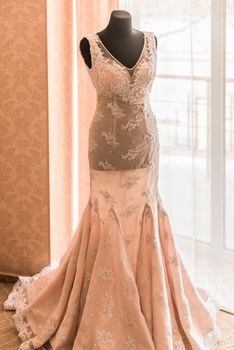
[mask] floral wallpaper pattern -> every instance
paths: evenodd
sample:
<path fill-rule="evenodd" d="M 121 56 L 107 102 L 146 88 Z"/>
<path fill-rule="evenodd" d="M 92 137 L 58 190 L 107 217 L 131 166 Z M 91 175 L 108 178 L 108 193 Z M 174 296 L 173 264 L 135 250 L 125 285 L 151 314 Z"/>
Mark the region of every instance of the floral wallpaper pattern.
<path fill-rule="evenodd" d="M 50 247 L 49 236 L 48 146 L 47 77 L 46 46 L 46 22 L 45 1 L 31 0 L 22 1 L 6 0 L 0 0 L 0 136 L 0 256 L 0 273 L 9 275 L 34 273 L 49 262 L 49 251 Z"/>

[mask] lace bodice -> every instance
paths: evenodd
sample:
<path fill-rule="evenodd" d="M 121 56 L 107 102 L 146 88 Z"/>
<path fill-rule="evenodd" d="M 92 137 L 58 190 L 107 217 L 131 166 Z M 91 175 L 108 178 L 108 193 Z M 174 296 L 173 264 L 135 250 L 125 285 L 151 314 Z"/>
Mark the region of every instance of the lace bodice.
<path fill-rule="evenodd" d="M 156 74 L 156 54 L 157 54 L 154 35 L 154 32 L 144 32 L 144 45 L 140 57 L 132 69 L 128 68 L 121 63 L 115 58 L 111 54 L 106 48 L 97 34 L 95 33 L 86 36 L 90 44 L 90 48 L 92 64 L 91 69 L 87 66 L 91 79 L 99 97 L 101 96 L 109 99 L 113 99 L 124 102 L 128 104 L 138 104 L 139 101 L 146 100 L 149 96 L 152 83 Z"/>
<path fill-rule="evenodd" d="M 99 170 L 115 170 L 132 169 L 155 166 L 157 162 L 156 155 L 158 152 L 158 132 L 156 120 L 150 105 L 149 98 L 153 81 L 156 74 L 156 60 L 157 54 L 155 40 L 153 32 L 144 32 L 144 45 L 137 63 L 131 69 L 126 67 L 115 58 L 106 48 L 97 34 L 93 33 L 85 36 L 89 40 L 92 65 L 90 69 L 86 64 L 91 79 L 97 93 L 96 109 L 90 126 L 89 139 L 89 157 L 90 167 Z"/>

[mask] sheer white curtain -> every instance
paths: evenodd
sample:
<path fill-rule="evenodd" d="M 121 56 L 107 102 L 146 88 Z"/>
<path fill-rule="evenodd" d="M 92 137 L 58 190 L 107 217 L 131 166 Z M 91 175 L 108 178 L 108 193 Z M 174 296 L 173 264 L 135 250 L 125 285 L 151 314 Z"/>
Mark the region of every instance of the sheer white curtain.
<path fill-rule="evenodd" d="M 225 7 L 225 1 L 219 0 L 198 1 L 178 0 L 151 0 L 135 1 L 119 1 L 119 9 L 127 9 L 133 16 L 133 27 L 142 30 L 153 31 L 158 39 L 158 52 L 157 75 L 152 89 L 151 102 L 158 122 L 160 137 L 160 164 L 159 187 L 164 204 L 167 209 L 178 247 L 189 271 L 196 284 L 206 288 L 225 306 L 234 309 L 233 293 L 234 289 L 234 279 L 231 272 L 234 260 L 234 236 L 231 209 L 234 205 L 234 197 L 233 180 L 228 181 L 229 191 L 225 193 L 226 176 L 233 179 L 233 150 L 234 146 L 232 142 L 234 119 L 232 105 L 228 110 L 228 127 L 225 120 L 225 78 L 226 36 L 228 41 L 229 59 L 229 69 L 226 79 L 233 75 L 233 42 L 231 33 L 234 19 L 233 6 L 234 0 L 229 0 Z M 233 91 L 230 82 L 228 100 L 232 102 Z M 228 132 L 229 142 L 225 147 L 225 136 Z M 228 164 L 228 171 L 225 172 L 225 164 Z"/>

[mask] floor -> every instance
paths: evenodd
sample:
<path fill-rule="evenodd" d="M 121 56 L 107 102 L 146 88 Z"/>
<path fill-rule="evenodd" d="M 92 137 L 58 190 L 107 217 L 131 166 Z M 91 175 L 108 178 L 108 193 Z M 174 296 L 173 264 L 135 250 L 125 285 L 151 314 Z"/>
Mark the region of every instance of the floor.
<path fill-rule="evenodd" d="M 228 308 L 234 312 L 234 284 L 233 263 L 227 260 L 222 259 L 217 257 L 211 256 L 205 252 L 199 251 L 199 247 L 197 248 L 193 246 L 190 242 L 187 242 L 179 237 L 175 236 L 176 242 L 179 249 L 185 265 L 192 279 L 197 287 L 201 287 L 206 289 L 208 293 L 212 295 L 219 303 L 222 306 Z"/>
<path fill-rule="evenodd" d="M 8 311 L 3 310 L 3 302 L 8 294 L 11 290 L 13 284 L 11 283 L 0 282 L 0 350 L 18 350 L 20 344 L 20 340 L 17 334 L 17 331 L 14 325 L 14 321 L 12 317 L 13 313 Z M 218 323 L 222 333 L 222 341 L 219 346 L 217 350 L 229 350 L 234 349 L 234 315 L 229 315 L 231 314 L 221 311 L 220 310 L 218 317 Z"/>
<path fill-rule="evenodd" d="M 3 350 L 18 350 L 18 348 L 21 342 L 17 334 L 17 330 L 14 326 L 14 321 L 12 318 L 12 312 L 8 312 L 3 310 L 3 301 L 11 290 L 12 288 L 12 284 L 10 283 L 0 283 L 0 349 Z"/>

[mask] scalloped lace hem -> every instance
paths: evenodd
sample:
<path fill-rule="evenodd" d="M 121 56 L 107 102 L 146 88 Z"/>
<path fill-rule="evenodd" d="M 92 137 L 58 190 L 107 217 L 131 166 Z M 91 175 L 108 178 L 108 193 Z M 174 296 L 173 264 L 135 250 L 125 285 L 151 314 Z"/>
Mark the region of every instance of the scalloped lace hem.
<path fill-rule="evenodd" d="M 16 311 L 13 317 L 17 329 L 22 342 L 18 350 L 30 350 L 35 349 L 33 345 L 32 338 L 35 336 L 32 330 L 26 317 L 22 314 L 21 310 L 28 306 L 28 301 L 26 291 L 26 286 L 41 276 L 46 274 L 52 270 L 58 267 L 59 263 L 59 259 L 53 263 L 51 265 L 47 266 L 38 273 L 30 277 L 19 276 L 19 280 L 15 284 L 12 291 L 4 302 L 4 310 L 14 310 Z M 221 339 L 221 333 L 219 328 L 215 328 L 204 337 L 204 343 L 208 350 L 215 350 Z M 209 294 L 206 304 L 211 314 L 212 314 L 215 319 L 220 306 L 216 299 Z M 176 350 L 185 350 L 184 343 L 181 341 L 176 344 Z M 48 350 L 53 348 L 49 345 L 49 348 L 44 346 L 37 348 L 39 350 Z"/>
<path fill-rule="evenodd" d="M 59 263 L 59 259 L 51 264 L 42 269 L 39 273 L 34 275 L 30 277 L 19 276 L 19 280 L 14 284 L 12 292 L 8 296 L 3 305 L 5 310 L 15 310 L 15 314 L 12 316 L 15 322 L 16 327 L 18 331 L 18 334 L 22 341 L 22 343 L 19 348 L 19 350 L 31 350 L 36 348 L 33 345 L 32 339 L 35 336 L 26 317 L 23 315 L 22 310 L 28 306 L 28 302 L 26 290 L 26 286 L 28 285 L 41 276 L 46 274 L 58 267 Z M 48 347 L 46 346 L 42 346 L 36 349 L 41 350 L 47 350 L 52 349 L 50 345 L 48 349 Z"/>
<path fill-rule="evenodd" d="M 4 309 L 9 310 L 17 310 L 13 316 L 19 335 L 22 341 L 22 343 L 19 348 L 19 350 L 31 350 L 36 348 L 33 345 L 32 339 L 35 336 L 32 330 L 26 317 L 22 314 L 21 310 L 27 307 L 28 303 L 26 291 L 26 286 L 34 280 L 47 273 L 58 266 L 58 261 L 55 266 L 55 264 L 45 267 L 41 272 L 31 277 L 24 277 L 20 276 L 19 279 L 14 286 L 12 292 L 9 294 L 7 299 L 4 303 Z M 204 337 L 204 343 L 207 350 L 215 350 L 221 339 L 221 333 L 219 328 L 215 328 Z M 206 304 L 213 316 L 216 317 L 217 312 L 219 308 L 219 304 L 213 297 L 209 295 Z M 179 341 L 176 345 L 176 350 L 186 350 L 183 341 Z M 53 350 L 50 344 L 43 346 L 36 349 L 41 350 Z"/>

